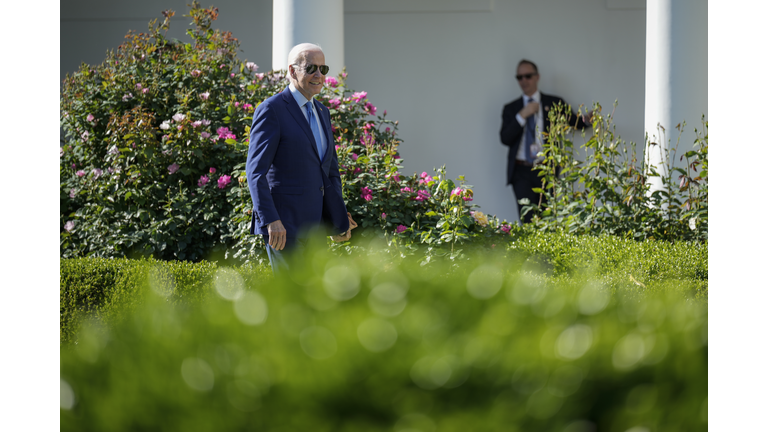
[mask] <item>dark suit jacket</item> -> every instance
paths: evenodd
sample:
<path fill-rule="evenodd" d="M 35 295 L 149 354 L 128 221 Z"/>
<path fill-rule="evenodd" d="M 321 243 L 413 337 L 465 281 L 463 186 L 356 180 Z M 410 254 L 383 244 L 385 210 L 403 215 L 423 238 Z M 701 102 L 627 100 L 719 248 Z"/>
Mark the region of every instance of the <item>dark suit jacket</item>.
<path fill-rule="evenodd" d="M 500 134 L 502 144 L 509 147 L 507 173 L 507 184 L 512 184 L 512 175 L 514 171 L 516 157 L 523 133 L 524 127 L 519 124 L 515 116 L 524 106 L 522 97 L 521 97 L 504 106 L 502 116 L 502 126 Z M 542 109 L 544 118 L 543 123 L 545 132 L 549 130 L 550 124 L 548 114 L 555 104 L 559 102 L 566 103 L 563 99 L 557 96 L 549 95 L 540 92 Z M 579 116 L 574 114 L 570 117 L 569 124 L 574 127 L 581 128 L 586 126 Z"/>
<path fill-rule="evenodd" d="M 312 97 L 328 146 L 322 159 L 318 155 L 313 134 L 305 117 L 290 91 L 288 87 L 282 92 L 269 98 L 258 106 L 253 115 L 246 169 L 253 206 L 251 233 L 268 235 L 267 224 L 280 219 L 287 232 L 287 245 L 292 244 L 302 230 L 321 223 L 331 229 L 330 234 L 338 234 L 346 231 L 349 227 L 346 208 L 343 200 L 341 182 L 328 109 Z"/>

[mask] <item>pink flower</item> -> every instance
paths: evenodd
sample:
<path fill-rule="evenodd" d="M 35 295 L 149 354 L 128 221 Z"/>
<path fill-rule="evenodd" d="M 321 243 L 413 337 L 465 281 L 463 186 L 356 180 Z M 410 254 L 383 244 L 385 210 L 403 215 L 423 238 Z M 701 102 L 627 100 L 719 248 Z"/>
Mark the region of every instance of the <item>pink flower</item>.
<path fill-rule="evenodd" d="M 177 128 L 179 131 L 183 130 L 183 126 L 182 125 L 178 125 Z"/>
<path fill-rule="evenodd" d="M 85 174 L 86 173 L 82 170 L 78 170 L 76 173 L 77 176 L 79 177 L 83 177 Z"/>
<path fill-rule="evenodd" d="M 202 187 L 206 185 L 209 181 L 210 180 L 208 176 L 204 175 L 202 176 L 201 176 L 197 183 L 199 187 Z"/>
<path fill-rule="evenodd" d="M 220 189 L 224 189 L 231 181 L 231 176 L 227 175 L 222 175 L 218 180 L 218 188 Z"/>
<path fill-rule="evenodd" d="M 371 102 L 366 102 L 364 109 L 370 114 L 375 116 L 377 108 L 370 103 Z"/>
<path fill-rule="evenodd" d="M 176 113 L 172 118 L 176 123 L 180 122 L 186 118 L 186 116 L 180 113 Z"/>
<path fill-rule="evenodd" d="M 383 116 L 386 116 L 387 115 L 387 111 L 386 110 L 383 112 Z"/>
<path fill-rule="evenodd" d="M 408 186 L 404 187 L 400 189 L 401 193 L 409 193 L 413 191 L 408 187 L 406 187 Z"/>
<path fill-rule="evenodd" d="M 148 88 L 144 88 L 143 90 L 142 88 L 142 94 L 146 94 L 150 91 L 149 90 Z"/>
<path fill-rule="evenodd" d="M 132 93 L 129 92 L 122 97 L 122 101 L 127 101 L 133 98 L 133 97 Z"/>
<path fill-rule="evenodd" d="M 208 100 L 210 93 L 208 92 L 204 92 L 199 95 L 202 100 Z"/>
<path fill-rule="evenodd" d="M 209 169 L 209 173 L 213 174 L 216 173 L 216 168 L 212 167 Z"/>
<path fill-rule="evenodd" d="M 202 132 L 201 135 L 201 136 L 203 139 L 207 139 L 211 136 L 210 133 L 206 132 Z"/>
<path fill-rule="evenodd" d="M 356 92 L 352 94 L 351 99 L 357 101 L 355 102 L 359 102 L 361 101 L 367 97 L 367 92 L 363 91 L 364 92 Z"/>
<path fill-rule="evenodd" d="M 340 106 L 341 102 L 342 101 L 338 98 L 333 98 L 335 99 L 330 99 L 328 102 L 330 106 L 330 108 L 336 109 Z"/>
<path fill-rule="evenodd" d="M 204 119 L 201 121 L 203 126 L 207 126 L 210 125 L 211 121 L 206 119 Z"/>
<path fill-rule="evenodd" d="M 191 124 L 193 128 L 201 127 L 202 123 L 201 121 L 196 121 Z"/>
<path fill-rule="evenodd" d="M 84 141 L 88 139 L 89 137 L 89 133 L 88 131 L 84 131 L 81 135 L 81 137 Z"/>
<path fill-rule="evenodd" d="M 428 191 L 424 190 L 419 190 L 416 197 L 412 197 L 412 200 L 419 201 L 424 201 L 431 197 L 431 195 Z"/>
<path fill-rule="evenodd" d="M 196 70 L 193 70 L 189 73 L 194 77 L 198 77 L 200 76 L 202 72 L 200 70 L 194 69 Z"/>
<path fill-rule="evenodd" d="M 361 195 L 360 195 L 364 200 L 369 201 L 372 199 L 372 192 L 369 188 L 365 187 L 362 187 L 361 190 Z"/>
<path fill-rule="evenodd" d="M 350 158 L 355 161 L 360 157 L 357 154 L 353 153 L 351 153 Z"/>
<path fill-rule="evenodd" d="M 234 105 L 236 108 L 239 107 L 239 102 L 236 101 L 234 104 Z"/>
<path fill-rule="evenodd" d="M 74 188 L 70 190 L 69 197 L 73 199 L 73 197 L 74 199 L 76 195 L 76 191 Z"/>
<path fill-rule="evenodd" d="M 246 62 L 245 64 L 245 68 L 252 72 L 256 72 L 258 70 L 258 66 L 256 63 L 252 62 Z"/>
<path fill-rule="evenodd" d="M 94 117 L 93 115 L 89 113 L 87 117 L 86 116 L 86 120 L 89 122 L 93 122 L 94 121 Z"/>
<path fill-rule="evenodd" d="M 170 165 L 169 165 L 167 169 L 171 175 L 178 171 L 180 167 L 178 164 L 174 163 Z"/>
<path fill-rule="evenodd" d="M 227 127 L 219 127 L 221 128 L 217 129 L 217 135 L 218 133 L 220 139 L 236 139 L 236 135 L 231 132 Z"/>
<path fill-rule="evenodd" d="M 64 153 L 64 151 L 63 147 L 60 147 L 60 158 L 63 157 Z"/>
<path fill-rule="evenodd" d="M 96 168 L 92 170 L 93 176 L 94 174 L 94 179 L 98 179 L 103 173 L 104 172 L 100 169 Z"/>
<path fill-rule="evenodd" d="M 382 219 L 386 219 L 387 216 L 386 213 L 382 213 L 381 216 Z"/>
<path fill-rule="evenodd" d="M 67 221 L 64 226 L 64 229 L 68 232 L 70 232 L 74 227 L 74 222 L 72 221 Z"/>
<path fill-rule="evenodd" d="M 354 169 L 353 174 L 357 174 L 363 171 L 362 170 L 361 168 L 355 168 L 355 171 Z"/>
<path fill-rule="evenodd" d="M 142 89 L 142 85 L 141 83 L 137 83 L 136 86 L 137 89 L 140 90 Z"/>
<path fill-rule="evenodd" d="M 385 132 L 389 133 L 390 131 L 390 127 L 386 127 L 385 130 Z"/>
<path fill-rule="evenodd" d="M 347 74 L 346 72 L 342 72 L 341 75 L 342 77 L 346 79 L 347 75 Z"/>
<path fill-rule="evenodd" d="M 331 87 L 337 87 L 339 83 L 338 82 L 336 78 L 332 77 L 326 77 L 325 82 L 325 83 Z"/>
<path fill-rule="evenodd" d="M 401 224 L 397 227 L 395 232 L 398 234 L 402 233 L 407 230 L 407 228 L 406 226 Z"/>
<path fill-rule="evenodd" d="M 506 233 L 509 233 L 511 229 L 511 226 L 507 225 L 502 225 L 501 228 L 502 231 Z"/>
<path fill-rule="evenodd" d="M 451 196 L 461 196 L 462 190 L 460 187 L 456 187 L 458 188 L 453 189 L 451 193 Z"/>
<path fill-rule="evenodd" d="M 248 111 L 253 110 L 253 106 L 251 104 L 247 104 L 247 103 L 243 105 L 243 109 L 248 110 Z"/>
<path fill-rule="evenodd" d="M 220 70 L 221 69 L 225 67 L 225 64 L 221 64 L 220 66 Z"/>
<path fill-rule="evenodd" d="M 263 80 L 265 74 L 263 73 L 259 73 L 255 74 L 259 81 Z"/>
<path fill-rule="evenodd" d="M 235 73 L 231 73 L 230 76 L 230 77 L 234 78 L 235 77 Z"/>

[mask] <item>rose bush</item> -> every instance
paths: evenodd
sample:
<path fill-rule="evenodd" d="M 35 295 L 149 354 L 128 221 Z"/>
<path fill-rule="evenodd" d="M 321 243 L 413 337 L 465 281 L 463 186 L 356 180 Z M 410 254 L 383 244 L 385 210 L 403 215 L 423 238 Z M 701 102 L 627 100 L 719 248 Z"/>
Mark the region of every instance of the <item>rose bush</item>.
<path fill-rule="evenodd" d="M 288 83 L 283 71 L 258 72 L 258 65 L 236 58 L 239 41 L 228 32 L 210 29 L 219 12 L 215 7 L 204 9 L 194 1 L 189 12 L 194 27 L 187 31 L 191 43 L 165 37 L 174 11 L 163 11 L 163 22 L 151 21 L 148 33 L 129 32 L 125 41 L 98 66 L 81 65 L 80 70 L 65 78 L 61 93 L 61 127 L 64 132 L 60 150 L 60 252 L 62 257 L 95 256 L 101 257 L 148 256 L 163 259 L 264 259 L 262 238 L 248 234 L 252 204 L 244 171 L 252 113 L 261 101 L 283 90 Z M 410 247 L 423 243 L 447 252 L 469 239 L 507 235 L 508 225 L 492 217 L 481 225 L 470 214 L 473 191 L 467 186 L 447 178 L 444 167 L 435 174 L 402 175 L 402 159 L 398 153 L 397 123 L 387 119 L 367 98 L 367 94 L 345 88 L 346 71 L 335 77 L 326 77 L 326 90 L 317 98 L 330 109 L 347 207 L 361 227 L 362 236 L 375 233 Z"/>

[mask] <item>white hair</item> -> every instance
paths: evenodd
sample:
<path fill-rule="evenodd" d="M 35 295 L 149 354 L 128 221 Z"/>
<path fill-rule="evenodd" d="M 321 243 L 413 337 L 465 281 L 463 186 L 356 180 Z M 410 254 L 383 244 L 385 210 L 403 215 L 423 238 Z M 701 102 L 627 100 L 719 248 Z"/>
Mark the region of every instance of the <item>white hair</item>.
<path fill-rule="evenodd" d="M 303 43 L 295 46 L 291 49 L 288 55 L 288 65 L 297 64 L 302 60 L 304 60 L 307 56 L 303 54 L 311 51 L 318 51 L 323 52 L 322 48 L 319 45 L 310 43 Z"/>

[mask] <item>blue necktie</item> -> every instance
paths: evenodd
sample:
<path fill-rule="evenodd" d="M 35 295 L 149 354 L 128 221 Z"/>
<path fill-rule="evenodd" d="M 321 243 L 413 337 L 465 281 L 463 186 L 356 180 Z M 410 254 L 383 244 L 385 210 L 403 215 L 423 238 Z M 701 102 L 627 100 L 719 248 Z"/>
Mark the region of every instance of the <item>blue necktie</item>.
<path fill-rule="evenodd" d="M 524 142 L 525 158 L 528 163 L 533 163 L 534 159 L 534 155 L 531 154 L 531 147 L 535 140 L 535 115 L 530 115 L 526 121 L 526 129 L 525 133 Z M 529 97 L 528 102 L 529 103 L 533 102 L 533 99 Z"/>
<path fill-rule="evenodd" d="M 305 104 L 308 121 L 314 136 L 319 157 L 320 157 L 321 161 L 324 155 L 324 150 L 322 145 L 322 141 L 319 126 L 314 116 L 310 105 L 312 102 L 311 100 Z"/>

